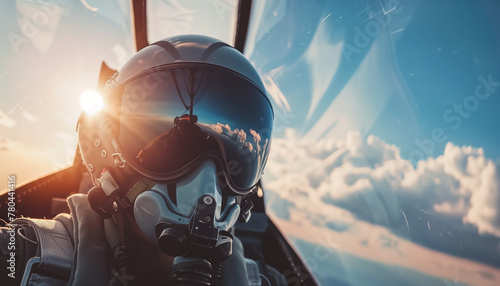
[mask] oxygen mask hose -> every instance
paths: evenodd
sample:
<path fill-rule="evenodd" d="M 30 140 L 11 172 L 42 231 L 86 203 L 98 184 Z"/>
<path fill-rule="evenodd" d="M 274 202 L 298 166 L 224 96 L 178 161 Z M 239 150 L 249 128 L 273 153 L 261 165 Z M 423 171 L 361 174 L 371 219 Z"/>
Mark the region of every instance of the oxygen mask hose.
<path fill-rule="evenodd" d="M 179 256 L 174 258 L 173 271 L 173 278 L 177 286 L 186 286 L 190 285 L 195 286 L 202 285 L 209 286 L 213 285 L 212 282 L 212 268 L 211 263 L 204 259 L 184 257 Z"/>

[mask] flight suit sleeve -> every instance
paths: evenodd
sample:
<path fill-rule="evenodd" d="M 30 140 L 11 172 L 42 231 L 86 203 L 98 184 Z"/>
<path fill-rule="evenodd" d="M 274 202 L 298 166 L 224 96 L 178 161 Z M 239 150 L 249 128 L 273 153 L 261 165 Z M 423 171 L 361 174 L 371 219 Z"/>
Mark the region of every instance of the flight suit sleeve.
<path fill-rule="evenodd" d="M 23 237 L 28 237 L 35 234 L 31 230 L 21 226 L 17 226 L 13 227 L 0 227 L 0 285 L 20 285 L 26 265 L 27 260 L 36 255 L 36 244 L 29 243 Z"/>

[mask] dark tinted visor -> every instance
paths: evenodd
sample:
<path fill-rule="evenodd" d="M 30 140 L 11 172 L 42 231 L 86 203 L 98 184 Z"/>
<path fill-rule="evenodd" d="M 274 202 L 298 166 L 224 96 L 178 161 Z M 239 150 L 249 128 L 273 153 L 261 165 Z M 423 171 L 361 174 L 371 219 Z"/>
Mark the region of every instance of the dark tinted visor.
<path fill-rule="evenodd" d="M 260 178 L 267 158 L 271 139 L 273 116 L 271 105 L 259 88 L 246 78 L 234 72 L 224 69 L 200 64 L 187 68 L 182 67 L 159 69 L 143 74 L 115 87 L 110 90 L 111 100 L 119 107 L 114 109 L 119 123 L 115 135 L 120 151 L 131 165 L 143 174 L 158 180 L 174 180 L 191 169 L 198 159 L 211 155 L 218 158 L 229 184 L 233 189 L 246 190 L 254 186 Z"/>

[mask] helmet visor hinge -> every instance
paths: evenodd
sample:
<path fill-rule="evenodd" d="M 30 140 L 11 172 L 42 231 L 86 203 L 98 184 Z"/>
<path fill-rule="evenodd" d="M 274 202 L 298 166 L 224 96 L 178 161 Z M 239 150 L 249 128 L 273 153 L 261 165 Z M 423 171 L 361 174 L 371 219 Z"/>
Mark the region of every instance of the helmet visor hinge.
<path fill-rule="evenodd" d="M 126 161 L 120 153 L 114 153 L 113 152 L 112 157 L 114 161 L 115 166 L 119 168 L 125 168 L 126 166 Z"/>

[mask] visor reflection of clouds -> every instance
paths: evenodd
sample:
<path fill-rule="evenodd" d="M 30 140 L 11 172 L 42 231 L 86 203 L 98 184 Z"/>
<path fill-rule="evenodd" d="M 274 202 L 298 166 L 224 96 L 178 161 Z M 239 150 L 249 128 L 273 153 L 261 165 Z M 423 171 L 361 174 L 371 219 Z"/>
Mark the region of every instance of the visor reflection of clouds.
<path fill-rule="evenodd" d="M 267 98 L 255 84 L 244 76 L 226 69 L 204 64 L 192 64 L 190 68 L 168 66 L 163 69 L 156 69 L 135 77 L 119 85 L 111 86 L 109 102 L 119 125 L 115 132 L 116 143 L 131 166 L 144 175 L 154 180 L 167 182 L 177 180 L 188 172 L 200 160 L 207 156 L 216 157 L 231 189 L 239 193 L 251 189 L 259 180 L 268 156 L 273 120 L 273 111 Z"/>

